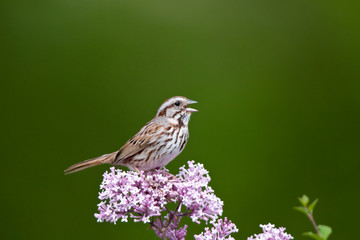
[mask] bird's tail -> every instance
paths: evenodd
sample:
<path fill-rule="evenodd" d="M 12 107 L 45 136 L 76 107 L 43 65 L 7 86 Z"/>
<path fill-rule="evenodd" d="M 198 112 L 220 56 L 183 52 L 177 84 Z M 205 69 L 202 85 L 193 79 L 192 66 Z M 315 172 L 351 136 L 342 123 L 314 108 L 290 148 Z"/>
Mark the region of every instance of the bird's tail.
<path fill-rule="evenodd" d="M 110 164 L 113 163 L 116 156 L 117 152 L 113 152 L 113 153 L 106 154 L 96 158 L 86 160 L 82 162 L 75 164 L 64 170 L 65 174 L 68 174 L 76 172 L 84 169 L 102 164 L 106 164 L 106 163 Z"/>

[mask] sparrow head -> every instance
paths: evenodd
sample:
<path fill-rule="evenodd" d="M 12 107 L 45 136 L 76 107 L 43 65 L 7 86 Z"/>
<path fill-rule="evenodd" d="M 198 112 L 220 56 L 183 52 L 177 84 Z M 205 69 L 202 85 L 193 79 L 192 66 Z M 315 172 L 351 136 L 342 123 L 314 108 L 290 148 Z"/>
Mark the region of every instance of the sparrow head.
<path fill-rule="evenodd" d="M 188 107 L 189 104 L 197 103 L 197 102 L 186 98 L 181 96 L 177 96 L 168 99 L 161 105 L 158 111 L 156 116 L 160 117 L 164 117 L 171 118 L 177 120 L 182 119 L 186 120 L 187 123 L 189 119 L 191 114 L 191 113 L 195 112 L 199 111 L 198 110 L 191 108 Z"/>

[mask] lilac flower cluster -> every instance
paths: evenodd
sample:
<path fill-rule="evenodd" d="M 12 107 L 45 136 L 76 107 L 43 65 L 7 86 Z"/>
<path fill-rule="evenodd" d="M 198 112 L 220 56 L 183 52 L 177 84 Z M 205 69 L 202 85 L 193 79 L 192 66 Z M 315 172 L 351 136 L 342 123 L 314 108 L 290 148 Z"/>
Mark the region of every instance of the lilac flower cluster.
<path fill-rule="evenodd" d="M 175 176 L 171 175 L 166 169 L 159 169 L 140 174 L 132 171 L 123 171 L 112 167 L 110 172 L 106 172 L 101 186 L 101 191 L 98 196 L 101 201 L 98 205 L 99 213 L 95 215 L 99 222 L 107 221 L 115 224 L 120 218 L 122 222 L 127 222 L 129 217 L 134 219 L 135 222 L 149 223 L 156 233 L 160 238 L 177 239 L 185 239 L 186 231 L 187 226 L 179 227 L 180 221 L 183 216 L 189 216 L 193 222 L 200 223 L 200 220 L 209 221 L 216 224 L 214 228 L 223 231 L 221 234 L 229 233 L 229 229 L 236 229 L 235 225 L 230 222 L 220 220 L 218 223 L 215 222 L 219 215 L 222 215 L 222 211 L 223 202 L 214 194 L 214 190 L 208 185 L 210 178 L 206 169 L 199 163 L 195 164 L 194 161 L 188 161 L 188 168 L 181 167 L 179 173 Z M 169 206 L 175 206 L 171 210 Z M 230 227 L 226 226 L 230 223 Z"/>
<path fill-rule="evenodd" d="M 225 219 L 224 220 L 220 219 L 216 222 L 213 223 L 214 227 L 211 228 L 211 230 L 207 227 L 205 228 L 205 232 L 202 233 L 194 236 L 196 240 L 210 240 L 219 239 L 223 240 L 224 239 L 232 240 L 235 239 L 231 237 L 230 234 L 238 231 L 235 224 L 233 223 L 225 217 Z"/>
<path fill-rule="evenodd" d="M 275 228 L 275 225 L 268 223 L 270 224 L 264 225 L 260 225 L 263 231 L 263 233 L 259 234 L 255 234 L 254 236 L 248 237 L 248 239 L 246 240 L 287 240 L 294 239 L 291 235 L 286 233 L 284 227 L 280 227 L 279 229 Z"/>

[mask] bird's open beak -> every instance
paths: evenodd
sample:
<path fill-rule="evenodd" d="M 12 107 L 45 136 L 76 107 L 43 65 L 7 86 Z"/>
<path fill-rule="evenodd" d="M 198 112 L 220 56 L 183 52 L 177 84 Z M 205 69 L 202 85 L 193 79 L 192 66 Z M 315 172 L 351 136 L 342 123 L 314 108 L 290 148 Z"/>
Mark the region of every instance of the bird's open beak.
<path fill-rule="evenodd" d="M 198 110 L 191 108 L 186 108 L 186 111 L 189 112 L 198 112 Z M 197 101 L 191 100 L 189 99 L 187 102 L 187 104 L 192 104 L 197 103 Z"/>

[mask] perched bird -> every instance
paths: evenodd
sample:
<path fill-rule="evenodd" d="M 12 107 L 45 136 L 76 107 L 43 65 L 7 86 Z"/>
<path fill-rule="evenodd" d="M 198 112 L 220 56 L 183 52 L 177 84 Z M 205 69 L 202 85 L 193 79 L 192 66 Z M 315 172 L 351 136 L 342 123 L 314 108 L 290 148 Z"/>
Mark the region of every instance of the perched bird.
<path fill-rule="evenodd" d="M 132 170 L 139 172 L 143 169 L 145 171 L 165 166 L 182 152 L 189 138 L 188 124 L 192 113 L 198 111 L 187 106 L 198 102 L 180 96 L 176 96 L 166 100 L 160 107 L 155 117 L 144 126 L 138 133 L 125 143 L 125 144 L 120 150 L 78 163 L 65 170 L 65 174 L 73 173 L 84 169 L 102 164 L 110 164 L 114 165 L 125 166 Z"/>

